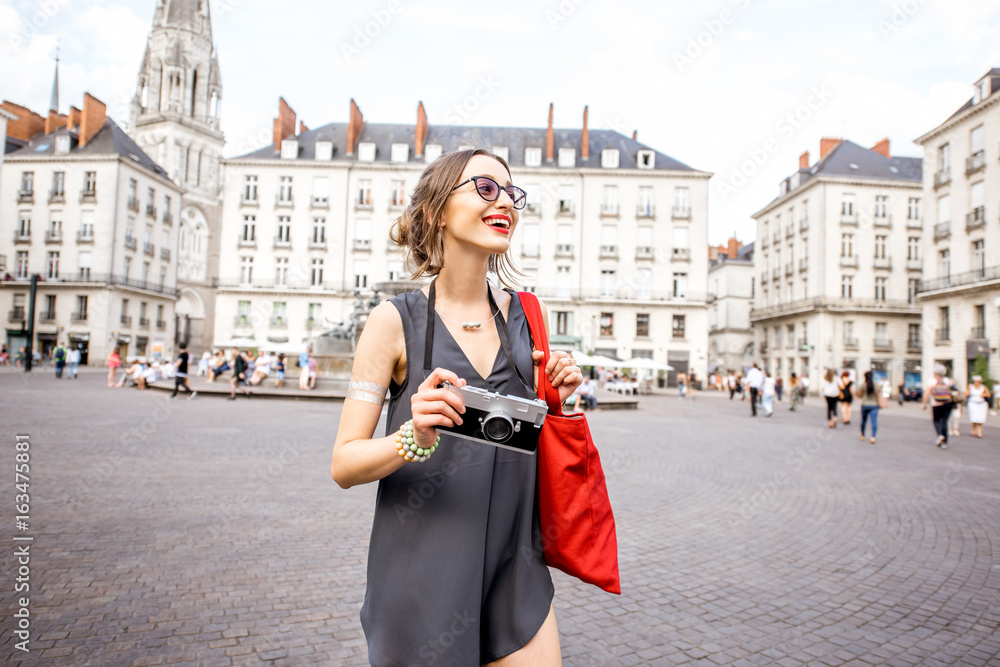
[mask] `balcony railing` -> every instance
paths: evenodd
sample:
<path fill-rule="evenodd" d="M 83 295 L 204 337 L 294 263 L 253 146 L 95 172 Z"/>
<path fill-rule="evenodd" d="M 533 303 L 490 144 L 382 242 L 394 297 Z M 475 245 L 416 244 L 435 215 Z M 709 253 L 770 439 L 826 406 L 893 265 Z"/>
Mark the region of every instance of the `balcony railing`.
<path fill-rule="evenodd" d="M 173 220 L 173 216 L 169 211 L 165 211 L 163 215 L 162 220 L 163 224 L 168 225 L 172 225 Z"/>
<path fill-rule="evenodd" d="M 654 251 L 652 247 L 648 246 L 637 246 L 636 251 L 636 259 L 654 259 Z"/>
<path fill-rule="evenodd" d="M 802 231 L 807 231 L 809 228 L 809 222 L 808 218 L 804 218 L 799 221 L 799 230 Z"/>
<path fill-rule="evenodd" d="M 39 313 L 39 321 L 43 323 L 49 323 L 54 322 L 56 318 L 56 314 L 51 311 L 43 311 Z"/>
<path fill-rule="evenodd" d="M 238 247 L 256 248 L 257 244 L 255 236 L 249 237 L 239 233 L 238 238 Z"/>
<path fill-rule="evenodd" d="M 96 191 L 88 189 L 81 190 L 80 203 L 94 203 L 96 200 Z"/>
<path fill-rule="evenodd" d="M 923 229 L 923 223 L 922 219 L 916 218 L 911 218 L 907 217 L 907 229 Z"/>
<path fill-rule="evenodd" d="M 76 322 L 82 322 L 87 321 L 89 315 L 85 312 L 73 312 L 71 315 L 71 321 Z"/>
<path fill-rule="evenodd" d="M 13 241 L 15 244 L 26 243 L 30 243 L 31 239 L 30 231 L 23 233 L 19 231 L 15 231 L 14 234 Z"/>
<path fill-rule="evenodd" d="M 145 255 L 152 256 L 155 254 L 155 246 L 151 243 L 144 243 L 143 247 L 143 251 Z"/>
<path fill-rule="evenodd" d="M 556 244 L 555 255 L 557 257 L 572 257 L 573 253 L 572 244 Z"/>
<path fill-rule="evenodd" d="M 690 207 L 682 207 L 674 206 L 672 209 L 672 219 L 691 219 L 691 211 Z"/>
<path fill-rule="evenodd" d="M 874 258 L 874 269 L 891 269 L 891 257 L 878 257 Z"/>
<path fill-rule="evenodd" d="M 131 327 L 132 323 L 132 319 L 131 316 L 121 315 L 120 320 L 120 324 L 126 326 Z"/>
<path fill-rule="evenodd" d="M 287 328 L 287 318 L 281 316 L 271 317 L 270 324 L 270 328 Z"/>
<path fill-rule="evenodd" d="M 766 232 L 760 240 L 760 245 L 761 249 L 766 249 L 769 245 L 769 239 Z"/>
<path fill-rule="evenodd" d="M 534 202 L 529 202 L 524 209 L 524 215 L 533 216 L 537 216 L 541 214 L 541 208 L 539 204 Z"/>
<path fill-rule="evenodd" d="M 858 216 L 857 212 L 843 213 L 842 211 L 840 223 L 844 225 L 858 225 Z"/>
<path fill-rule="evenodd" d="M 986 326 L 976 326 L 972 328 L 970 334 L 970 339 L 979 340 L 986 339 Z"/>
<path fill-rule="evenodd" d="M 146 214 L 147 216 L 155 219 L 157 215 L 157 208 L 151 204 L 146 205 Z"/>
<path fill-rule="evenodd" d="M 882 339 L 876 338 L 874 341 L 874 351 L 893 351 L 893 341 L 886 339 Z"/>
<path fill-rule="evenodd" d="M 936 172 L 934 175 L 934 187 L 936 188 L 950 183 L 951 179 L 950 170 L 946 169 Z"/>
<path fill-rule="evenodd" d="M 922 260 L 918 259 L 908 259 L 906 267 L 908 271 L 922 271 Z"/>
<path fill-rule="evenodd" d="M 275 202 L 275 206 L 281 208 L 294 207 L 294 201 L 290 194 L 286 198 L 282 198 L 280 192 L 276 197 Z"/>
<path fill-rule="evenodd" d="M 46 231 L 45 238 L 45 244 L 62 244 L 62 232 L 49 230 L 50 231 Z"/>
<path fill-rule="evenodd" d="M 291 243 L 290 239 L 285 239 L 279 236 L 275 236 L 273 242 L 273 247 L 276 249 L 287 249 L 291 248 Z"/>
<path fill-rule="evenodd" d="M 618 254 L 616 245 L 602 245 L 600 249 L 600 258 L 617 258 Z"/>
<path fill-rule="evenodd" d="M 532 244 L 530 245 L 523 245 L 521 249 L 521 255 L 524 257 L 539 257 L 539 246 L 536 244 Z"/>
<path fill-rule="evenodd" d="M 317 209 L 329 209 L 329 202 L 328 197 L 324 197 L 312 196 L 310 202 L 310 208 Z"/>
<path fill-rule="evenodd" d="M 243 328 L 251 326 L 251 316 L 247 314 L 239 314 L 234 317 L 234 327 L 239 327 Z"/>
<path fill-rule="evenodd" d="M 951 224 L 949 220 L 945 222 L 937 223 L 934 228 L 934 239 L 937 240 L 949 236 L 951 233 Z"/>
<path fill-rule="evenodd" d="M 794 269 L 794 263 L 792 262 L 788 262 L 785 266 L 785 276 L 789 276 L 793 275 Z"/>
<path fill-rule="evenodd" d="M 803 272 L 807 271 L 808 267 L 808 259 L 804 258 L 803 258 L 799 260 L 799 272 Z"/>
<path fill-rule="evenodd" d="M 240 206 L 259 207 L 259 200 L 255 194 L 251 199 L 251 197 L 247 197 L 245 192 L 242 192 L 240 198 Z"/>
<path fill-rule="evenodd" d="M 824 308 L 837 311 L 859 311 L 874 310 L 883 311 L 887 310 L 906 311 L 909 315 L 919 307 L 904 301 L 830 297 L 814 297 L 758 308 L 751 309 L 751 319 L 760 319 L 792 312 L 804 312 Z"/>
<path fill-rule="evenodd" d="M 124 243 L 125 247 L 132 250 L 135 250 L 137 246 L 137 241 L 135 237 L 130 237 L 126 236 Z"/>
<path fill-rule="evenodd" d="M 917 338 L 909 338 L 907 341 L 907 352 L 919 352 L 922 348 L 922 343 L 921 339 Z"/>
<path fill-rule="evenodd" d="M 652 204 L 638 204 L 636 212 L 636 218 L 647 218 L 651 219 L 655 218 L 655 206 Z"/>
<path fill-rule="evenodd" d="M 950 328 L 940 328 L 935 331 L 935 342 L 950 342 Z"/>
<path fill-rule="evenodd" d="M 159 318 L 156 322 L 156 329 L 160 331 L 162 331 L 166 329 L 166 321 L 164 320 L 159 320 Z"/>
<path fill-rule="evenodd" d="M 78 244 L 87 243 L 94 243 L 94 238 L 92 232 L 86 234 L 82 231 L 78 231 L 76 236 L 76 240 Z"/>
<path fill-rule="evenodd" d="M 918 292 L 921 293 L 956 287 L 961 287 L 987 281 L 1000 280 L 1000 265 L 990 266 L 968 272 L 924 281 L 920 283 Z"/>
<path fill-rule="evenodd" d="M 170 261 L 171 253 L 170 249 L 166 248 L 161 248 L 160 255 L 161 259 Z"/>
<path fill-rule="evenodd" d="M 129 198 L 127 202 L 127 208 L 132 211 L 138 213 L 140 209 L 140 205 L 138 199 L 134 198 Z"/>
<path fill-rule="evenodd" d="M 874 226 L 879 227 L 891 227 L 892 219 L 891 214 L 887 213 L 882 215 L 877 215 L 873 217 Z"/>
<path fill-rule="evenodd" d="M 354 251 L 371 251 L 371 239 L 354 239 L 353 246 Z"/>
<path fill-rule="evenodd" d="M 600 213 L 601 217 L 619 217 L 619 208 L 617 204 L 603 204 Z"/>
<path fill-rule="evenodd" d="M 966 175 L 970 175 L 984 168 L 986 163 L 985 158 L 985 152 L 981 150 L 966 158 L 965 171 Z"/>
<path fill-rule="evenodd" d="M 557 216 L 572 216 L 574 213 L 574 208 L 573 203 L 565 200 L 559 202 L 559 207 L 557 211 Z"/>
<path fill-rule="evenodd" d="M 49 197 L 49 203 L 54 204 L 65 203 L 65 193 L 62 191 L 51 191 Z"/>
<path fill-rule="evenodd" d="M 843 339 L 843 344 L 845 349 L 858 349 L 858 339 L 853 337 Z"/>
<path fill-rule="evenodd" d="M 18 204 L 34 204 L 34 194 L 33 190 L 31 191 L 18 191 Z"/>
<path fill-rule="evenodd" d="M 179 289 L 168 287 L 161 284 L 142 280 L 130 279 L 118 274 L 90 274 L 89 270 L 81 269 L 81 273 L 73 277 L 46 278 L 46 282 L 50 285 L 56 284 L 67 285 L 78 283 L 92 284 L 96 283 L 142 290 L 175 297 L 179 296 Z M 20 282 L 29 282 L 29 276 L 16 276 L 13 281 Z"/>
<path fill-rule="evenodd" d="M 676 261 L 690 261 L 690 248 L 672 248 L 672 258 Z"/>
<path fill-rule="evenodd" d="M 786 226 L 786 230 L 785 234 L 786 238 L 790 238 L 794 236 L 795 232 L 795 225 L 791 223 Z"/>
<path fill-rule="evenodd" d="M 8 321 L 13 322 L 24 322 L 26 318 L 25 315 L 25 311 L 23 307 L 16 307 L 9 311 L 8 317 Z"/>
<path fill-rule="evenodd" d="M 985 206 L 980 206 L 975 208 L 969 213 L 966 216 L 966 230 L 971 230 L 985 225 Z"/>
<path fill-rule="evenodd" d="M 326 249 L 327 245 L 325 240 L 314 239 L 310 239 L 309 243 L 308 245 L 309 249 Z"/>
<path fill-rule="evenodd" d="M 138 323 L 139 321 L 139 327 L 142 328 L 148 329 L 149 328 L 149 324 L 150 322 L 148 318 L 144 318 L 140 317 Z"/>
<path fill-rule="evenodd" d="M 840 267 L 856 268 L 858 265 L 858 256 L 840 256 Z"/>

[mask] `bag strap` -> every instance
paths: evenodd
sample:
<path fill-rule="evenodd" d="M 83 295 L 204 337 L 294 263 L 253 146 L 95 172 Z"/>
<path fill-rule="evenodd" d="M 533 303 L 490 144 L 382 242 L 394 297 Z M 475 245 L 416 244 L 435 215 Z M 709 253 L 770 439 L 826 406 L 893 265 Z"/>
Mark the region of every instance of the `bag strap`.
<path fill-rule="evenodd" d="M 529 327 L 535 349 L 544 352 L 538 368 L 538 396 L 548 404 L 550 415 L 563 416 L 562 407 L 558 391 L 551 384 L 544 370 L 550 358 L 550 351 L 542 311 L 536 296 L 530 292 L 517 292 Z"/>

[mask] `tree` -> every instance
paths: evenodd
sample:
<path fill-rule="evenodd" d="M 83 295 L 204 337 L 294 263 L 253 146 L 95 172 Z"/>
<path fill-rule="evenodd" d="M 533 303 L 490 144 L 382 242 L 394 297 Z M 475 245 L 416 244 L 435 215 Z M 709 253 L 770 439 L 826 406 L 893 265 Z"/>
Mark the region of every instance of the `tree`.
<path fill-rule="evenodd" d="M 972 371 L 972 376 L 978 375 L 982 377 L 983 385 L 987 387 L 992 391 L 992 389 L 994 382 L 989 373 L 989 364 L 986 358 L 981 354 L 976 357 L 974 361 Z"/>

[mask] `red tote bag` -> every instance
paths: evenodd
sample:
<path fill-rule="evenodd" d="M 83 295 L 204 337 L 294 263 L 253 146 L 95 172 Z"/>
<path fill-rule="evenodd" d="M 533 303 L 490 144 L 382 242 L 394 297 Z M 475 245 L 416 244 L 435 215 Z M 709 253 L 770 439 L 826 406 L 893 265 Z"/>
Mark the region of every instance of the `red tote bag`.
<path fill-rule="evenodd" d="M 616 528 L 600 458 L 584 414 L 564 416 L 558 390 L 552 385 L 543 371 L 550 357 L 547 335 L 539 302 L 533 294 L 520 291 L 519 296 L 536 349 L 544 353 L 538 376 L 538 396 L 548 404 L 548 413 L 541 431 L 537 453 L 538 481 L 538 501 L 544 557 L 548 565 L 611 593 L 621 594 L 618 561 Z"/>

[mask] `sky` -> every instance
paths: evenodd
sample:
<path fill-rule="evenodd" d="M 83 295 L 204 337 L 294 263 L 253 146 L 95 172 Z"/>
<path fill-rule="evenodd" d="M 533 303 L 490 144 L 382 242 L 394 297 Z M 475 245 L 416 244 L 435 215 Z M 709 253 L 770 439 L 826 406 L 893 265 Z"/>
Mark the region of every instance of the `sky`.
<path fill-rule="evenodd" d="M 589 105 L 589 127 L 637 133 L 640 141 L 697 169 L 714 173 L 709 186 L 709 242 L 722 244 L 733 232 L 746 243 L 757 233 L 751 215 L 777 196 L 779 182 L 797 169 L 799 155 L 808 149 L 815 164 L 821 137 L 842 137 L 868 147 L 887 137 L 894 155 L 922 156 L 913 140 L 941 123 L 971 97 L 972 84 L 992 67 L 1000 67 L 1000 3 L 965 0 L 845 0 L 838 2 L 727 0 L 693 3 L 622 0 L 513 0 L 502 4 L 444 0 L 295 0 L 209 0 L 223 83 L 222 122 L 229 157 L 268 145 L 280 95 L 309 127 L 348 120 L 349 100 L 354 97 L 368 122 L 415 123 L 417 103 L 423 100 L 430 124 L 545 127 L 549 102 L 554 104 L 554 125 L 580 129 L 584 105 Z M 0 96 L 42 112 L 48 108 L 57 43 L 60 51 L 60 106 L 81 105 L 84 91 L 106 102 L 114 119 L 124 125 L 156 0 L 0 0 Z"/>

